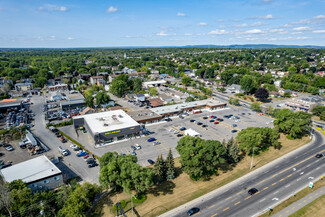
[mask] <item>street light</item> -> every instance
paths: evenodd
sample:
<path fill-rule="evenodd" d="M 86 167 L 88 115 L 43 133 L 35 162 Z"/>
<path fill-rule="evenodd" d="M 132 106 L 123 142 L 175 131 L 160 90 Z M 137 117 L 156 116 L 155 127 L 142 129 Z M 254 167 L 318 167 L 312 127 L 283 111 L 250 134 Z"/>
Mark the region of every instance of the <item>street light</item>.
<path fill-rule="evenodd" d="M 253 166 L 253 162 L 254 152 L 255 149 L 261 149 L 258 147 L 253 147 L 253 151 L 252 158 L 251 162 L 250 169 L 251 170 Z"/>

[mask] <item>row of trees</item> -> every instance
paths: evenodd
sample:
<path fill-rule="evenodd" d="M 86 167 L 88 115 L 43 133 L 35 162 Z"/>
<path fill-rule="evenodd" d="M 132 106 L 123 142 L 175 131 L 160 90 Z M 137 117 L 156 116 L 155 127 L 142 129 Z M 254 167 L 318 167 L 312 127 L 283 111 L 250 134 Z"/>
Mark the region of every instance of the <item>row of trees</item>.
<path fill-rule="evenodd" d="M 312 110 L 313 115 L 318 116 L 321 120 L 325 120 L 325 106 L 324 106 L 319 105 L 315 106 Z"/>
<path fill-rule="evenodd" d="M 127 74 L 121 74 L 114 78 L 109 87 L 109 92 L 119 97 L 121 97 L 125 95 L 128 92 L 138 93 L 138 92 L 142 91 L 142 79 L 138 77 L 136 78 L 131 78 L 131 80 Z"/>

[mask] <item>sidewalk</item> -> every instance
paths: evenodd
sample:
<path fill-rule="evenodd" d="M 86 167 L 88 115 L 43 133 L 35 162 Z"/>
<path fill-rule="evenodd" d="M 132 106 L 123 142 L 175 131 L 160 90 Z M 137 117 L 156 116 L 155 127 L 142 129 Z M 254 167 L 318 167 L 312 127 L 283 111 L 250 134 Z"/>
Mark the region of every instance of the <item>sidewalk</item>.
<path fill-rule="evenodd" d="M 294 213 L 308 204 L 312 202 L 316 199 L 325 194 L 325 186 L 321 188 L 320 188 L 313 192 L 309 194 L 303 198 L 299 200 L 287 207 L 283 209 L 279 212 L 272 216 L 275 217 L 285 217 L 289 216 Z"/>

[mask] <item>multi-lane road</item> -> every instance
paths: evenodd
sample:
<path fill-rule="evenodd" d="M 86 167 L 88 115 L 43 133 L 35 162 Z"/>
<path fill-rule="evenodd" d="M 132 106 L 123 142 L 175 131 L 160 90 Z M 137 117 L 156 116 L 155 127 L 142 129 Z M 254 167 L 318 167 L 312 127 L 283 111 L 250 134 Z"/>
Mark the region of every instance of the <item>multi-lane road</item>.
<path fill-rule="evenodd" d="M 313 142 L 295 152 L 282 157 L 259 169 L 217 190 L 172 210 L 160 216 L 186 216 L 186 212 L 192 207 L 196 207 L 200 208 L 200 212 L 196 216 L 212 217 L 227 216 L 235 216 L 242 217 L 257 216 L 262 212 L 274 206 L 278 203 L 284 200 L 320 177 L 325 174 L 325 157 L 319 159 L 314 157 L 318 153 L 325 153 L 325 148 L 324 139 L 319 132 L 315 132 Z M 251 188 L 257 188 L 259 192 L 254 195 L 249 195 L 247 191 Z"/>

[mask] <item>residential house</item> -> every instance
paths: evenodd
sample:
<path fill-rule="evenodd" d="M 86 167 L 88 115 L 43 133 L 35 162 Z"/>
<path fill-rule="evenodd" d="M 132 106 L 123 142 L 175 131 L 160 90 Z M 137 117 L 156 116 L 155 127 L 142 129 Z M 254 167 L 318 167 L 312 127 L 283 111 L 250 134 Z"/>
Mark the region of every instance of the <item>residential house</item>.
<path fill-rule="evenodd" d="M 244 90 L 241 89 L 241 86 L 236 84 L 232 84 L 229 88 L 228 86 L 228 91 L 229 91 L 233 93 L 244 93 Z"/>
<path fill-rule="evenodd" d="M 68 90 L 68 85 L 66 84 L 56 84 L 58 85 L 49 86 L 47 87 L 47 91 L 51 92 L 64 91 Z"/>
<path fill-rule="evenodd" d="M 167 95 L 168 94 L 166 94 L 162 93 L 164 94 L 159 94 L 159 98 L 165 103 L 163 104 L 171 103 L 175 102 L 174 101 L 172 97 Z"/>
<path fill-rule="evenodd" d="M 15 90 L 18 91 L 23 91 L 28 92 L 32 90 L 33 88 L 33 84 L 31 83 L 19 83 L 15 84 Z"/>
<path fill-rule="evenodd" d="M 325 75 L 325 71 L 319 71 L 314 74 L 317 76 L 324 77 Z"/>
<path fill-rule="evenodd" d="M 135 96 L 135 100 L 139 102 L 145 102 L 146 100 L 145 95 L 143 94 L 136 94 Z"/>
<path fill-rule="evenodd" d="M 103 76 L 93 76 L 91 77 L 90 78 L 90 82 L 91 84 L 95 84 L 98 85 L 98 81 L 101 82 L 102 82 L 103 78 Z"/>
<path fill-rule="evenodd" d="M 163 106 L 164 105 L 164 101 L 159 98 L 152 98 L 148 100 L 150 104 L 151 107 L 156 107 Z"/>
<path fill-rule="evenodd" d="M 93 108 L 87 107 L 84 109 L 80 112 L 79 111 L 79 115 L 83 115 L 95 113 L 96 112 Z"/>
<path fill-rule="evenodd" d="M 292 92 L 292 91 L 288 89 L 280 89 L 279 92 L 280 95 L 284 95 L 286 93 L 290 93 L 291 96 Z"/>
<path fill-rule="evenodd" d="M 274 85 L 278 88 L 280 88 L 281 82 L 283 81 L 280 80 L 276 80 L 278 81 L 274 81 Z"/>

